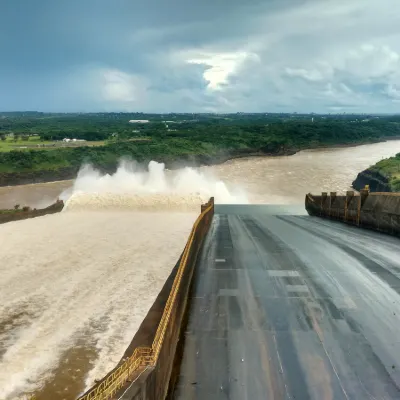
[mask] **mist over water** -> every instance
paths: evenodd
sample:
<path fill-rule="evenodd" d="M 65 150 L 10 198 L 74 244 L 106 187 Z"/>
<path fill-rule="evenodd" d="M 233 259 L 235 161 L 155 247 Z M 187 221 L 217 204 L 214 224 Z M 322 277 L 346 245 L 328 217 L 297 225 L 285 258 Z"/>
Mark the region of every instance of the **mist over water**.
<path fill-rule="evenodd" d="M 233 204 L 247 204 L 248 200 L 244 191 L 237 188 L 230 188 L 222 181 L 214 178 L 210 175 L 195 169 L 186 167 L 176 171 L 166 171 L 164 164 L 151 161 L 145 171 L 135 162 L 123 160 L 114 174 L 102 174 L 90 165 L 85 165 L 80 171 L 72 187 L 64 191 L 59 197 L 66 202 L 65 211 L 84 209 L 116 209 L 198 211 L 199 205 L 209 200 L 214 195 L 216 203 Z"/>

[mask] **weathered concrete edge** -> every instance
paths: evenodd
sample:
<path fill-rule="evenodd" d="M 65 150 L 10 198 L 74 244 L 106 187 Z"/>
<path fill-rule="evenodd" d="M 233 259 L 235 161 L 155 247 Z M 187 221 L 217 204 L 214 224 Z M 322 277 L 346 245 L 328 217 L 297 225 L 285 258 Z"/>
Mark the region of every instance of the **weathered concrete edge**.
<path fill-rule="evenodd" d="M 320 196 L 315 196 L 311 194 L 307 194 L 305 200 L 305 207 L 309 215 L 336 220 L 345 223 L 391 235 L 400 237 L 400 193 L 369 193 L 369 191 L 364 189 L 360 195 L 355 195 L 354 192 L 349 191 L 346 196 L 336 196 L 336 192 L 331 192 L 330 195 L 324 193 Z"/>
<path fill-rule="evenodd" d="M 208 231 L 208 235 L 203 240 L 203 247 L 201 248 L 196 260 L 196 264 L 194 267 L 193 274 L 188 288 L 186 308 L 182 320 L 180 328 L 178 342 L 176 347 L 168 391 L 166 398 L 166 400 L 173 400 L 177 384 L 181 373 L 182 361 L 185 347 L 186 333 L 189 324 L 190 312 L 193 302 L 195 293 L 195 288 L 194 284 L 196 277 L 197 270 L 196 272 L 197 263 L 204 257 L 210 256 L 209 251 L 210 247 L 206 242 L 213 240 L 213 230 L 215 229 L 215 225 L 211 224 Z M 124 400 L 132 400 L 130 399 L 121 399 Z"/>
<path fill-rule="evenodd" d="M 129 387 L 122 389 L 117 397 L 120 400 L 161 400 L 167 398 L 179 372 L 180 360 L 179 356 L 181 341 L 185 327 L 187 322 L 190 299 L 190 292 L 193 282 L 195 269 L 199 255 L 202 250 L 202 245 L 211 226 L 211 223 L 214 212 L 214 207 L 203 219 L 203 226 L 196 230 L 195 235 L 196 236 L 191 247 L 191 256 L 189 256 L 187 267 L 184 272 L 178 291 L 180 293 L 176 299 L 175 308 L 175 318 L 172 317 L 173 325 L 168 328 L 162 346 L 163 347 L 154 367 L 149 367 L 144 371 L 140 371 L 140 376 L 131 383 Z M 202 205 L 202 213 L 207 209 L 207 205 Z M 212 198 L 208 204 L 214 203 Z"/>

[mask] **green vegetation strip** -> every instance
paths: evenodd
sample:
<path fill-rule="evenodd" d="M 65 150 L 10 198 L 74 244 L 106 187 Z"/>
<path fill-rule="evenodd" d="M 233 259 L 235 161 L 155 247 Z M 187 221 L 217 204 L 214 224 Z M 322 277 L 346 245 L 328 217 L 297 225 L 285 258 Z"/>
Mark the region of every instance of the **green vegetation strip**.
<path fill-rule="evenodd" d="M 66 175 L 75 173 L 82 163 L 89 162 L 99 169 L 110 170 L 115 168 L 120 157 L 127 156 L 140 162 L 152 159 L 169 163 L 189 160 L 199 164 L 211 162 L 219 157 L 226 158 L 254 153 L 275 155 L 282 154 L 289 154 L 302 149 L 329 146 L 368 143 L 396 137 L 400 138 L 400 117 L 330 116 L 320 116 L 277 114 L 187 115 L 183 114 L 155 115 L 113 113 L 107 114 L 53 114 L 31 113 L 9 113 L 0 115 L 0 181 L 3 175 L 3 184 L 8 184 L 14 175 L 34 177 L 46 173 L 49 178 L 56 179 L 59 171 L 66 172 L 59 179 L 66 179 Z M 133 123 L 129 120 L 149 120 L 149 123 Z M 63 142 L 64 138 L 78 140 L 74 142 Z"/>

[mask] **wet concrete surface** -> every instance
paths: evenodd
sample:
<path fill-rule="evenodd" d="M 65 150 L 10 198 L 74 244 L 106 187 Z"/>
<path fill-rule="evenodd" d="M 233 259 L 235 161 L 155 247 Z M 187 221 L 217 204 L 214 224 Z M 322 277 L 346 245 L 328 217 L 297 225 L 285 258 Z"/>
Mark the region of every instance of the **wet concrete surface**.
<path fill-rule="evenodd" d="M 178 381 L 173 395 L 175 399 L 239 400 L 248 399 L 360 399 L 400 399 L 400 239 L 338 223 L 306 216 L 274 215 L 257 211 L 253 216 L 249 205 L 245 211 L 218 208 L 197 269 L 192 294 L 188 324 L 185 334 L 183 357 Z"/>

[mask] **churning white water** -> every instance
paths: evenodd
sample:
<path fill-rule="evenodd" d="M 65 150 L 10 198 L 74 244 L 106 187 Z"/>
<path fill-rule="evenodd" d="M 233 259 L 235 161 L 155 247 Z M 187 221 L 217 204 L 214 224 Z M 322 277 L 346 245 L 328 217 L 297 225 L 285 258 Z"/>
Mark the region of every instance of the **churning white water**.
<path fill-rule="evenodd" d="M 211 174 L 187 167 L 176 171 L 166 171 L 164 164 L 152 161 L 148 164 L 148 169 L 144 170 L 137 164 L 131 161 L 122 161 L 114 175 L 103 175 L 89 165 L 84 166 L 80 171 L 72 187 L 61 194 L 60 198 L 66 201 L 66 210 L 89 209 L 107 209 L 112 208 L 125 209 L 154 210 L 158 209 L 169 210 L 198 210 L 198 205 L 207 201 L 213 195 L 217 203 L 232 204 L 240 203 L 244 204 L 248 202 L 246 194 L 243 190 L 238 189 L 238 185 L 230 188 L 221 180 L 214 178 Z"/>
<path fill-rule="evenodd" d="M 150 163 L 148 171 L 139 170 L 136 165 L 124 162 L 114 175 L 102 175 L 89 166 L 82 168 L 72 188 L 60 195 L 67 202 L 63 213 L 0 225 L 0 391 L 0 399 L 12 399 L 24 393 L 32 392 L 38 394 L 41 400 L 73 399 L 109 371 L 120 359 L 183 250 L 192 225 L 200 210 L 200 205 L 212 195 L 225 202 L 246 201 L 244 194 L 234 194 L 221 182 L 188 168 L 167 175 L 162 164 Z"/>

